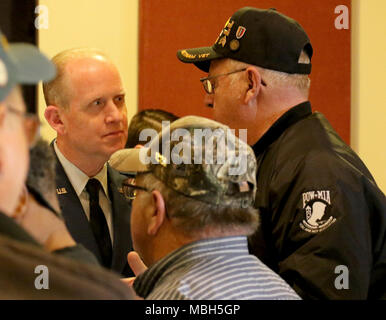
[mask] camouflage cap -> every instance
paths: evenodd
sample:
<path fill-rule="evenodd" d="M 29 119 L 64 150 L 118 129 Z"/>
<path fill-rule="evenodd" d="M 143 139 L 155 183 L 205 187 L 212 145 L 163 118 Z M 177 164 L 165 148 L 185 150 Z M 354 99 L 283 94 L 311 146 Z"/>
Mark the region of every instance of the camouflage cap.
<path fill-rule="evenodd" d="M 171 189 L 188 197 L 211 204 L 245 208 L 253 205 L 256 189 L 256 159 L 252 149 L 244 142 L 235 136 L 227 126 L 212 120 L 196 116 L 187 116 L 175 121 L 152 139 L 146 148 L 136 149 L 126 149 L 120 150 L 113 154 L 109 162 L 111 166 L 120 171 L 126 173 L 150 172 Z"/>

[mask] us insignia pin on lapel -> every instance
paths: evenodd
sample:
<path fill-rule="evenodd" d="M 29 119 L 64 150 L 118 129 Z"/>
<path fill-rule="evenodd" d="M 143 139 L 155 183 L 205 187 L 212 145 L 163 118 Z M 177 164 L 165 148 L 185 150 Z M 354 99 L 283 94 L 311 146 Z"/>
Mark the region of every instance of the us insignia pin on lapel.
<path fill-rule="evenodd" d="M 67 194 L 68 193 L 66 189 L 67 188 L 62 187 L 64 188 L 57 188 L 56 191 L 58 195 Z"/>

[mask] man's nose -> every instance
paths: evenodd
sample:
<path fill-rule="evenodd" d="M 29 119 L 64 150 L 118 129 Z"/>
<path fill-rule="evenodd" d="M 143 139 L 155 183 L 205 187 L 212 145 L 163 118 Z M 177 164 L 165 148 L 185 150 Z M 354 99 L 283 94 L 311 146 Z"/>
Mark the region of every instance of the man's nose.
<path fill-rule="evenodd" d="M 210 94 L 206 93 L 205 92 L 204 101 L 205 106 L 212 108 L 214 107 L 214 94 Z"/>
<path fill-rule="evenodd" d="M 106 123 L 121 122 L 123 117 L 123 112 L 124 108 L 121 107 L 116 105 L 113 101 L 109 101 L 107 109 Z"/>

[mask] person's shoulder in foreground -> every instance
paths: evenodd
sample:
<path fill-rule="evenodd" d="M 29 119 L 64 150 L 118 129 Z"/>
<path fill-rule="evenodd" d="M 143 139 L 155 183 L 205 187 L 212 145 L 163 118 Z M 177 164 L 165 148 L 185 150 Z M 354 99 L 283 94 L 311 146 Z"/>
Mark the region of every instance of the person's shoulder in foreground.
<path fill-rule="evenodd" d="M 259 260 L 248 252 L 247 236 L 257 228 L 259 217 L 258 210 L 253 208 L 256 191 L 256 160 L 252 150 L 246 143 L 234 136 L 229 128 L 217 122 L 200 117 L 191 116 L 181 118 L 162 130 L 152 141 L 148 148 L 121 150 L 113 154 L 112 158 L 118 170 L 132 174 L 136 173 L 135 179 L 131 177 L 122 185 L 125 196 L 133 200 L 131 226 L 134 248 L 150 268 L 136 278 L 134 285 L 137 295 L 147 299 L 299 299 L 298 295 L 282 279 Z M 175 135 L 183 136 L 182 141 L 173 141 L 166 138 Z"/>
<path fill-rule="evenodd" d="M 75 260 L 48 253 L 36 246 L 26 243 L 14 240 L 0 235 L 0 275 L 1 273 L 0 282 L 0 299 L 56 299 L 81 300 L 111 299 L 115 300 L 120 299 L 133 299 L 134 295 L 130 288 L 121 282 L 117 274 L 111 272 L 100 267 L 75 261 Z"/>

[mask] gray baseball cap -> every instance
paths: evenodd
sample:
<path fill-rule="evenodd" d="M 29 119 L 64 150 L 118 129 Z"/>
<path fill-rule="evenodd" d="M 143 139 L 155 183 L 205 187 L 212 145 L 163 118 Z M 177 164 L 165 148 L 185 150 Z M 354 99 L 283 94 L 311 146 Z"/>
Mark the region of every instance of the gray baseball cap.
<path fill-rule="evenodd" d="M 26 43 L 18 43 L 8 44 L 6 37 L 0 32 L 0 101 L 4 100 L 10 92 L 12 88 L 18 84 L 36 84 L 40 81 L 48 81 L 54 78 L 56 71 L 54 64 L 34 46 Z"/>
<path fill-rule="evenodd" d="M 171 189 L 188 197 L 211 204 L 245 208 L 253 205 L 256 191 L 256 159 L 252 149 L 243 141 L 235 136 L 227 126 L 212 120 L 196 116 L 187 116 L 173 122 L 154 137 L 146 148 L 136 149 L 125 149 L 115 152 L 111 157 L 109 163 L 112 167 L 124 173 L 132 174 L 150 172 Z"/>

